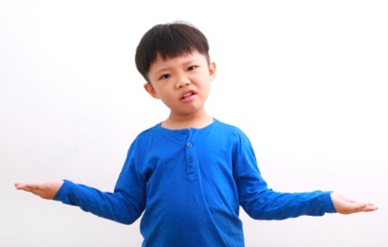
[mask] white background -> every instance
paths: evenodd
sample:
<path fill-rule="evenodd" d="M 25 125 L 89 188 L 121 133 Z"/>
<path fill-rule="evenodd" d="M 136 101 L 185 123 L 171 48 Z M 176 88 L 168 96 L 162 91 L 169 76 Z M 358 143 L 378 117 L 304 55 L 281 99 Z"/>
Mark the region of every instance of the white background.
<path fill-rule="evenodd" d="M 189 21 L 203 31 L 210 41 L 211 57 L 218 65 L 218 72 L 207 107 L 210 114 L 220 120 L 240 127 L 250 138 L 255 149 L 260 169 L 271 188 L 280 191 L 294 192 L 316 190 L 335 190 L 358 200 L 375 202 L 380 208 L 377 212 L 345 216 L 332 214 L 321 217 L 303 217 L 281 221 L 254 221 L 242 212 L 247 246 L 388 246 L 387 222 L 388 124 L 387 108 L 388 104 L 388 10 L 386 1 L 174 1 L 9 1 L 0 1 L 0 246 L 94 246 L 140 246 L 139 221 L 129 226 L 99 218 L 74 207 L 42 199 L 14 189 L 13 182 L 37 182 L 64 178 L 111 192 L 130 144 L 139 132 L 165 119 L 168 112 L 161 102 L 153 99 L 142 89 L 143 79 L 136 70 L 134 63 L 135 49 L 142 35 L 153 25 L 178 20 Z"/>

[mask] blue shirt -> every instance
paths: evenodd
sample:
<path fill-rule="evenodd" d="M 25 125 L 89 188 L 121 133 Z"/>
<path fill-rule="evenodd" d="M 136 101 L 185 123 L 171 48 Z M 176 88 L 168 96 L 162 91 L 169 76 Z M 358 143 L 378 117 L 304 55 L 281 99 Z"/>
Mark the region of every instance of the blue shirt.
<path fill-rule="evenodd" d="M 238 128 L 221 122 L 215 119 L 213 123 L 201 129 L 192 129 L 170 130 L 164 128 L 159 124 L 139 134 L 130 147 L 126 160 L 113 193 L 102 192 L 88 186 L 76 184 L 66 180 L 54 199 L 70 205 L 76 205 L 87 211 L 102 217 L 130 225 L 143 214 L 141 221 L 141 232 L 144 238 L 143 246 L 203 246 L 244 246 L 244 239 L 242 225 L 238 215 L 240 206 L 254 219 L 278 220 L 305 215 L 319 216 L 329 212 L 336 212 L 330 197 L 330 192 L 281 193 L 272 191 L 261 176 L 257 164 L 254 152 L 247 136 Z"/>

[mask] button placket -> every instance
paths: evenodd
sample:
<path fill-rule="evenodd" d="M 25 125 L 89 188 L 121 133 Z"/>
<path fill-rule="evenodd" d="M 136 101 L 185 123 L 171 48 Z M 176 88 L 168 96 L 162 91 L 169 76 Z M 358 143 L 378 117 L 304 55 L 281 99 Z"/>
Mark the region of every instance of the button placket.
<path fill-rule="evenodd" d="M 194 138 L 192 137 L 195 135 L 195 131 L 191 130 L 190 133 L 189 137 L 187 140 L 185 150 L 186 148 L 186 171 L 187 179 L 191 182 L 193 182 L 197 180 L 198 176 L 197 175 L 196 167 L 197 159 L 196 161 L 194 157 L 195 157 L 194 153 L 195 151 L 195 147 L 193 141 Z"/>

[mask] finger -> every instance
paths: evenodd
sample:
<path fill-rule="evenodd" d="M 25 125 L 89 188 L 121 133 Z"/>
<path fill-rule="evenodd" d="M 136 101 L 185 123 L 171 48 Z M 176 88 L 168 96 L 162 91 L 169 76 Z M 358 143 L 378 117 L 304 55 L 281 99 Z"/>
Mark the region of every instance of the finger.
<path fill-rule="evenodd" d="M 39 190 L 40 189 L 39 185 L 29 184 L 20 183 L 15 185 L 18 190 L 22 190 L 30 192 L 32 192 L 36 190 Z"/>
<path fill-rule="evenodd" d="M 354 211 L 355 212 L 369 212 L 374 211 L 378 209 L 377 206 L 371 203 L 359 203 L 355 206 Z"/>
<path fill-rule="evenodd" d="M 26 184 L 24 183 L 15 183 L 15 188 L 19 190 L 24 190 L 26 188 Z"/>
<path fill-rule="evenodd" d="M 367 206 L 367 204 L 365 203 L 358 203 L 356 204 L 355 204 L 354 208 L 354 212 L 360 212 L 364 210 Z"/>
<path fill-rule="evenodd" d="M 367 203 L 361 210 L 363 212 L 371 212 L 377 210 L 378 210 L 378 208 L 375 204 L 371 203 Z"/>

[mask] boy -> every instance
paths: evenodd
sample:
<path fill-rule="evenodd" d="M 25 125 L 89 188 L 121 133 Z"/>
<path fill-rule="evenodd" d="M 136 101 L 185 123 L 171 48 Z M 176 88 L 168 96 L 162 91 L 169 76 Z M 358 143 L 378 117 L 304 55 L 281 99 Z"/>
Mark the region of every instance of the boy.
<path fill-rule="evenodd" d="M 140 133 L 131 145 L 124 165 L 119 177 L 113 193 L 105 193 L 90 187 L 75 184 L 67 180 L 35 184 L 15 183 L 17 189 L 31 192 L 43 198 L 61 201 L 66 204 L 78 206 L 82 209 L 102 217 L 130 225 L 143 214 L 141 222 L 141 232 L 144 238 L 143 246 L 244 246 L 242 224 L 238 216 L 240 204 L 253 219 L 283 219 L 305 215 L 317 216 L 336 212 L 346 214 L 364 211 L 373 211 L 378 208 L 372 204 L 355 202 L 333 192 L 285 193 L 275 192 L 268 188 L 258 169 L 254 152 L 249 140 L 241 130 L 236 127 L 221 122 L 206 114 L 205 103 L 210 91 L 210 84 L 216 73 L 216 64 L 209 59 L 209 47 L 206 37 L 197 29 L 189 24 L 176 22 L 170 24 L 156 25 L 145 34 L 138 45 L 135 59 L 138 70 L 146 80 L 144 88 L 153 97 L 161 100 L 171 111 L 166 120 Z"/>

